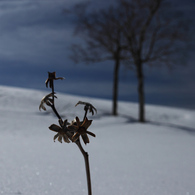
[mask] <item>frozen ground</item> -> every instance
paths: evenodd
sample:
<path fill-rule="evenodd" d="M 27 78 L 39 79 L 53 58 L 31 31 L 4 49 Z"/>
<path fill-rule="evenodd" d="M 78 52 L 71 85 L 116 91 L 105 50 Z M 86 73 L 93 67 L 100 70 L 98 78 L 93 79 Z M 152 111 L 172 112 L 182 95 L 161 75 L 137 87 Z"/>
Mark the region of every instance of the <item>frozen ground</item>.
<path fill-rule="evenodd" d="M 76 116 L 83 117 L 83 106 L 73 107 L 79 100 L 88 101 L 94 105 L 98 110 L 98 114 L 89 118 L 93 120 L 93 125 L 88 129 L 96 134 L 96 138 L 90 137 L 90 144 L 84 147 L 89 154 L 91 171 L 93 195 L 195 195 L 195 115 L 194 111 L 155 106 L 146 106 L 146 112 L 147 124 L 141 124 L 137 122 L 137 105 L 132 103 L 119 102 L 119 117 L 110 117 L 111 105 L 110 101 L 79 97 L 62 94 L 57 94 L 56 106 L 62 116 L 70 121 Z M 48 112 L 40 112 L 38 109 L 41 98 L 50 91 L 39 91 L 7 87 L 0 86 L 0 194 L 11 195 L 17 194 L 28 195 L 42 195 L 46 194 L 51 195 L 87 195 L 86 178 L 85 174 L 83 157 L 74 143 L 69 144 L 53 142 L 53 136 L 56 134 L 47 128 L 53 123 L 57 124 L 57 119 L 48 108 Z"/>

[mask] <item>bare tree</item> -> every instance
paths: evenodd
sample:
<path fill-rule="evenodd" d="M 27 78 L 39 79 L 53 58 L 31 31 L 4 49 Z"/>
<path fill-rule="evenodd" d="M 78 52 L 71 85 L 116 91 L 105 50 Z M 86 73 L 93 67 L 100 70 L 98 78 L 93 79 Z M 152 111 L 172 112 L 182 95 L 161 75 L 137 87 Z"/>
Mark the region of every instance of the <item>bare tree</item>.
<path fill-rule="evenodd" d="M 125 46 L 124 44 L 124 40 L 121 27 L 120 26 L 120 19 L 119 10 L 116 8 L 111 6 L 105 9 L 100 9 L 97 11 L 90 11 L 87 8 L 91 5 L 87 4 L 78 4 L 73 10 L 74 15 L 76 23 L 75 33 L 81 36 L 85 43 L 83 47 L 81 44 L 73 44 L 71 48 L 72 48 L 72 53 L 71 58 L 76 62 L 81 62 L 90 63 L 99 62 L 107 60 L 111 60 L 114 61 L 113 84 L 113 99 L 112 114 L 117 115 L 118 88 L 119 76 L 119 70 L 121 62 L 126 57 L 124 51 Z"/>
<path fill-rule="evenodd" d="M 81 5 L 75 12 L 77 17 L 76 32 L 82 35 L 85 42 L 85 48 L 77 46 L 73 46 L 74 55 L 74 59 L 90 62 L 96 62 L 104 60 L 114 60 L 115 63 L 113 95 L 113 114 L 116 115 L 117 88 L 118 82 L 118 73 L 120 64 L 122 60 L 134 67 L 137 76 L 138 86 L 139 114 L 139 122 L 145 122 L 145 104 L 144 81 L 144 73 L 143 68 L 144 64 L 149 65 L 165 65 L 172 66 L 175 62 L 175 57 L 178 58 L 178 49 L 183 47 L 183 43 L 185 43 L 186 31 L 187 29 L 181 17 L 168 5 L 166 0 L 116 0 L 116 4 L 107 8 L 90 12 L 85 9 L 81 9 Z M 82 8 L 87 8 L 84 5 Z"/>
<path fill-rule="evenodd" d="M 131 62 L 134 66 L 137 74 L 138 84 L 139 110 L 139 121 L 144 123 L 145 119 L 145 111 L 144 107 L 145 103 L 144 90 L 144 77 L 143 66 L 144 64 L 151 65 L 173 65 L 176 53 L 178 59 L 178 48 L 181 48 L 183 43 L 185 42 L 186 32 L 186 26 L 183 22 L 180 16 L 175 17 L 176 12 L 166 3 L 166 0 L 138 0 L 134 1 L 126 0 L 118 0 L 118 4 L 121 15 L 121 19 L 120 26 L 123 31 L 123 34 L 128 44 L 128 51 L 130 55 Z"/>

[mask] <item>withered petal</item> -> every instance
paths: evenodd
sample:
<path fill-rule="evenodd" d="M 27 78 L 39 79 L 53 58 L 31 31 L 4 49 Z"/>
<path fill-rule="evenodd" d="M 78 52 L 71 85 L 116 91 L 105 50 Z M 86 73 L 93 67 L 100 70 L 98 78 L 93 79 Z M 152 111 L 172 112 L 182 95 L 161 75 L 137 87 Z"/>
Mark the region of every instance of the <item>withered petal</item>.
<path fill-rule="evenodd" d="M 41 101 L 39 108 L 40 112 L 42 108 L 44 110 L 46 111 L 46 109 L 44 105 L 42 104 L 45 104 Z"/>
<path fill-rule="evenodd" d="M 53 95 L 56 93 L 51 93 L 47 95 L 46 94 L 45 99 L 46 99 L 50 97 L 54 97 L 57 98 L 57 96 Z"/>
<path fill-rule="evenodd" d="M 46 111 L 46 108 L 43 104 L 41 108 Z"/>
<path fill-rule="evenodd" d="M 76 117 L 76 121 L 79 128 L 81 126 L 80 121 L 78 117 Z"/>
<path fill-rule="evenodd" d="M 48 72 L 48 78 L 51 79 L 55 78 L 56 76 L 56 72 L 55 71 L 53 72 Z"/>
<path fill-rule="evenodd" d="M 87 130 L 90 125 L 91 125 L 92 121 L 93 120 L 88 120 L 87 116 L 81 126 L 85 128 Z"/>
<path fill-rule="evenodd" d="M 64 142 L 69 143 L 70 143 L 68 136 L 65 134 L 64 133 L 63 138 Z"/>
<path fill-rule="evenodd" d="M 54 138 L 54 143 L 57 138 L 58 138 L 59 134 L 58 133 L 54 136 L 53 140 Z"/>
<path fill-rule="evenodd" d="M 56 78 L 54 79 L 56 80 L 60 80 L 58 79 L 63 80 L 66 78 L 62 77 L 58 77 Z"/>
<path fill-rule="evenodd" d="M 80 104 L 86 105 L 85 106 L 84 110 L 87 111 L 89 108 L 89 112 L 92 112 L 92 115 L 94 115 L 94 109 L 97 114 L 97 109 L 91 104 L 87 102 L 78 101 L 78 102 L 75 106 L 79 105 Z"/>
<path fill-rule="evenodd" d="M 93 113 L 91 114 L 94 115 L 94 109 L 97 114 L 97 109 L 92 105 L 90 105 L 90 107 L 89 112 Z"/>
<path fill-rule="evenodd" d="M 57 126 L 59 125 L 53 124 L 48 128 L 51 130 L 57 132 L 61 131 L 61 127 Z"/>
<path fill-rule="evenodd" d="M 81 136 L 85 144 L 89 143 L 89 139 L 87 135 L 88 134 L 84 134 Z"/>
<path fill-rule="evenodd" d="M 90 109 L 90 111 L 92 114 L 93 116 L 94 114 L 94 113 L 93 109 Z"/>
<path fill-rule="evenodd" d="M 75 134 L 73 132 L 67 131 L 66 134 L 70 140 L 72 140 L 72 136 Z"/>
<path fill-rule="evenodd" d="M 76 105 L 75 106 L 75 107 L 80 104 L 86 104 L 84 102 L 80 101 L 78 101 Z"/>
<path fill-rule="evenodd" d="M 45 82 L 47 88 L 48 88 L 48 84 L 49 80 L 48 78 Z"/>
<path fill-rule="evenodd" d="M 86 133 L 94 137 L 95 137 L 97 136 L 93 133 L 89 131 L 86 131 Z"/>
<path fill-rule="evenodd" d="M 67 120 L 68 119 L 64 120 L 63 125 L 63 127 L 66 127 L 67 125 Z"/>
<path fill-rule="evenodd" d="M 58 140 L 61 144 L 62 142 L 62 136 L 60 134 L 58 137 Z"/>
<path fill-rule="evenodd" d="M 63 127 L 63 121 L 64 120 L 60 119 L 58 121 L 61 127 Z"/>
<path fill-rule="evenodd" d="M 93 105 L 92 107 L 94 111 L 95 110 L 97 114 L 97 110 Z"/>
<path fill-rule="evenodd" d="M 73 143 L 74 142 L 79 138 L 80 134 L 79 133 L 75 133 L 72 138 Z"/>
<path fill-rule="evenodd" d="M 45 102 L 47 106 L 52 106 L 53 103 L 50 103 L 53 101 L 47 101 Z"/>
<path fill-rule="evenodd" d="M 76 131 L 80 128 L 78 126 L 74 125 L 69 125 L 67 128 L 71 131 Z"/>

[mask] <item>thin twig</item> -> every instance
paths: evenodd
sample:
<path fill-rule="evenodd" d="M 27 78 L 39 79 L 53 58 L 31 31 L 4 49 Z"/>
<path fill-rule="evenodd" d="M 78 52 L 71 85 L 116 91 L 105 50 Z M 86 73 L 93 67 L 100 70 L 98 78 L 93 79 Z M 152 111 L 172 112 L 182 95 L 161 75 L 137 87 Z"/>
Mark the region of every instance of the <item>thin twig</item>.
<path fill-rule="evenodd" d="M 85 115 L 84 113 L 83 122 L 87 116 L 87 111 L 89 110 L 85 110 Z"/>
<path fill-rule="evenodd" d="M 56 115 L 58 118 L 59 119 L 61 120 L 61 117 L 57 111 L 55 107 L 55 104 L 54 99 L 55 101 L 54 94 L 55 94 L 54 89 L 54 81 L 52 84 L 52 91 L 53 97 L 52 95 L 53 103 L 51 106 L 51 107 L 53 111 Z"/>
<path fill-rule="evenodd" d="M 92 195 L 91 184 L 90 169 L 89 164 L 89 160 L 88 156 L 89 156 L 87 152 L 86 153 L 82 146 L 80 142 L 80 139 L 79 139 L 74 143 L 76 143 L 80 150 L 83 155 L 85 161 L 86 173 L 87 181 L 88 191 L 88 195 Z"/>
<path fill-rule="evenodd" d="M 61 120 L 61 117 L 57 111 L 54 104 L 52 105 L 51 106 L 51 107 L 53 111 L 56 115 L 58 118 L 59 119 Z"/>

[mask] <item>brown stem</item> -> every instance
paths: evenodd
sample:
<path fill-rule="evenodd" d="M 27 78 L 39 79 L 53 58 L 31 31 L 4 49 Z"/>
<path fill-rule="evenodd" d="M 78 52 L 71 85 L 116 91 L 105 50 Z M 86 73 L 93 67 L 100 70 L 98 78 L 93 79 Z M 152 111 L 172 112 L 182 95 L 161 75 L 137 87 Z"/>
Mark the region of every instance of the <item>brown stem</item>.
<path fill-rule="evenodd" d="M 84 115 L 83 120 L 84 121 L 87 116 L 87 110 L 86 110 Z"/>
<path fill-rule="evenodd" d="M 61 118 L 55 107 L 54 103 L 52 106 L 51 104 L 51 107 L 53 111 L 56 115 L 58 118 L 58 119 L 62 119 Z"/>
<path fill-rule="evenodd" d="M 55 101 L 54 94 L 55 94 L 54 89 L 54 81 L 51 82 L 53 82 L 52 85 L 52 91 L 53 97 L 52 95 L 53 103 L 51 106 L 51 107 L 53 111 L 56 115 L 58 118 L 58 119 L 62 119 L 61 118 L 55 107 L 55 104 L 54 99 Z"/>
<path fill-rule="evenodd" d="M 87 152 L 86 153 L 82 146 L 79 139 L 74 143 L 76 143 L 80 150 L 83 155 L 85 162 L 86 171 L 87 181 L 88 191 L 88 195 L 92 195 L 91 182 L 90 172 L 89 161 L 88 156 L 89 156 Z"/>

